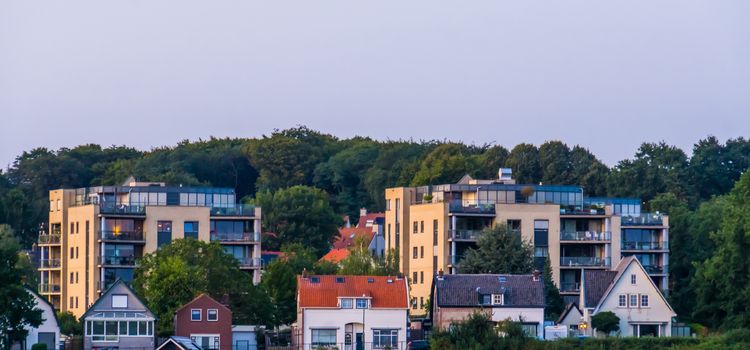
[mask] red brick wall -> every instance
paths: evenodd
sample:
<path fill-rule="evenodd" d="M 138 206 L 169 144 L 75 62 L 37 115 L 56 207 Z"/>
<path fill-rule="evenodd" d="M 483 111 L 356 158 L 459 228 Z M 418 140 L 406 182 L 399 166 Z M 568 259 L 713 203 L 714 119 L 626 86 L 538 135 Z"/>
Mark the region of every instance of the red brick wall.
<path fill-rule="evenodd" d="M 189 337 L 193 334 L 220 334 L 220 350 L 232 350 L 232 315 L 230 310 L 206 295 L 202 295 L 186 305 L 175 314 L 175 335 Z M 218 321 L 207 321 L 207 309 L 218 309 Z M 201 321 L 191 321 L 191 309 L 202 309 Z"/>

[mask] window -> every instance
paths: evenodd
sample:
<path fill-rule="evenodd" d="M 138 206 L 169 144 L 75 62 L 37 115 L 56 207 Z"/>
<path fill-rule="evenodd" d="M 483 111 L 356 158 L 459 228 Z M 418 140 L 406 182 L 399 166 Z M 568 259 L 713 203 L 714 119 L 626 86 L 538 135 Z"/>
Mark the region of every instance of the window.
<path fill-rule="evenodd" d="M 433 245 L 436 246 L 438 245 L 438 220 L 433 220 Z"/>
<path fill-rule="evenodd" d="M 618 307 L 627 307 L 627 299 L 626 295 L 622 294 L 620 294 L 618 300 Z"/>
<path fill-rule="evenodd" d="M 345 281 L 344 277 L 336 277 L 335 280 L 335 282 L 341 284 L 339 283 L 344 283 Z"/>
<path fill-rule="evenodd" d="M 630 295 L 630 302 L 629 307 L 634 308 L 638 307 L 638 295 L 634 294 Z"/>
<path fill-rule="evenodd" d="M 54 208 L 54 201 L 51 200 L 50 203 L 50 212 L 53 212 Z"/>
<path fill-rule="evenodd" d="M 415 272 L 417 271 L 413 272 L 413 276 L 412 281 L 413 284 L 417 284 L 418 282 L 417 276 L 417 272 Z"/>
<path fill-rule="evenodd" d="M 368 308 L 368 299 L 356 299 L 356 308 L 359 309 L 364 309 Z"/>
<path fill-rule="evenodd" d="M 74 257 L 74 247 L 70 247 L 70 259 L 73 259 Z"/>
<path fill-rule="evenodd" d="M 336 329 L 311 329 L 311 340 L 313 348 L 321 347 L 334 346 L 336 345 Z"/>
<path fill-rule="evenodd" d="M 353 307 L 353 299 L 347 298 L 344 298 L 340 299 L 340 307 L 343 309 L 352 309 Z"/>
<path fill-rule="evenodd" d="M 520 234 L 521 230 L 521 220 L 507 220 L 508 231 L 511 233 L 515 233 Z"/>
<path fill-rule="evenodd" d="M 79 277 L 78 279 L 79 275 L 77 271 L 75 274 L 75 283 L 79 283 Z"/>
<path fill-rule="evenodd" d="M 398 330 L 394 329 L 373 329 L 373 348 L 398 348 Z"/>
<path fill-rule="evenodd" d="M 412 298 L 411 301 L 412 309 L 416 310 L 417 308 L 417 302 L 416 298 Z"/>
<path fill-rule="evenodd" d="M 484 305 L 490 305 L 492 301 L 492 296 L 487 294 L 484 294 L 480 296 L 481 298 L 481 304 Z"/>
<path fill-rule="evenodd" d="M 72 221 L 70 224 L 70 230 L 69 230 L 70 232 L 68 233 L 73 234 L 75 233 L 74 227 L 74 223 Z"/>
<path fill-rule="evenodd" d="M 111 300 L 112 302 L 112 308 L 127 308 L 128 306 L 128 296 L 126 295 L 115 295 L 117 294 L 113 295 Z"/>
<path fill-rule="evenodd" d="M 433 256 L 433 260 L 432 264 L 433 270 L 433 274 L 437 272 L 437 256 Z"/>
<path fill-rule="evenodd" d="M 424 221 L 420 221 L 420 233 L 424 233 Z"/>
<path fill-rule="evenodd" d="M 74 303 L 74 298 L 71 296 L 69 299 L 69 308 L 71 308 L 72 310 Z"/>
<path fill-rule="evenodd" d="M 77 260 L 79 257 L 79 247 L 75 247 L 75 254 Z"/>
<path fill-rule="evenodd" d="M 217 321 L 218 319 L 218 309 L 208 309 L 207 312 L 207 321 Z"/>
<path fill-rule="evenodd" d="M 190 238 L 198 240 L 199 224 L 197 221 L 185 221 L 184 224 L 184 238 L 186 239 Z"/>
<path fill-rule="evenodd" d="M 70 272 L 70 282 L 68 283 L 72 283 L 70 284 L 74 283 L 74 273 L 72 272 Z"/>
<path fill-rule="evenodd" d="M 502 294 L 493 294 L 492 297 L 492 305 L 504 305 L 504 295 Z"/>
<path fill-rule="evenodd" d="M 386 211 L 390 211 L 391 209 L 391 201 L 392 200 L 388 199 L 386 201 Z"/>
<path fill-rule="evenodd" d="M 57 199 L 56 204 L 56 209 L 57 211 L 61 210 L 61 200 L 59 199 Z"/>
<path fill-rule="evenodd" d="M 220 349 L 220 335 L 216 334 L 191 334 L 191 340 L 201 347 L 200 348 L 208 350 L 216 350 Z"/>
<path fill-rule="evenodd" d="M 524 332 L 529 337 L 536 338 L 537 336 L 537 324 L 527 324 L 525 323 L 521 325 L 521 326 Z"/>
<path fill-rule="evenodd" d="M 424 271 L 420 271 L 420 284 L 424 284 Z"/>
<path fill-rule="evenodd" d="M 534 246 L 548 246 L 548 241 L 549 221 L 545 220 L 534 220 Z"/>
<path fill-rule="evenodd" d="M 548 257 L 548 248 L 546 247 L 535 247 L 534 252 L 534 256 L 537 257 L 544 257 L 544 258 Z"/>
<path fill-rule="evenodd" d="M 191 309 L 191 321 L 201 321 L 202 314 L 201 309 Z"/>
<path fill-rule="evenodd" d="M 77 235 L 79 232 L 79 222 L 76 222 L 75 225 L 75 229 Z"/>
<path fill-rule="evenodd" d="M 420 297 L 419 302 L 419 306 L 420 308 L 424 308 L 424 297 Z"/>
<path fill-rule="evenodd" d="M 136 336 L 138 333 L 138 322 L 136 321 L 128 321 L 128 331 L 127 335 L 132 336 Z"/>
<path fill-rule="evenodd" d="M 89 232 L 89 225 L 90 225 L 88 220 L 86 220 L 85 223 L 85 232 L 88 236 Z"/>
<path fill-rule="evenodd" d="M 635 274 L 631 274 L 630 278 L 631 282 L 631 285 L 635 285 L 636 283 L 636 276 Z"/>
<path fill-rule="evenodd" d="M 647 295 L 641 295 L 641 307 L 649 307 L 649 296 Z"/>
<path fill-rule="evenodd" d="M 167 244 L 171 243 L 172 237 L 172 221 L 157 221 L 157 249 Z"/>
<path fill-rule="evenodd" d="M 413 257 L 414 259 L 418 258 L 418 249 L 417 247 L 413 247 Z"/>
<path fill-rule="evenodd" d="M 418 223 L 419 222 L 415 221 L 413 223 L 413 232 L 414 234 L 418 233 Z"/>
<path fill-rule="evenodd" d="M 420 258 L 424 258 L 424 246 L 421 246 L 420 249 Z"/>

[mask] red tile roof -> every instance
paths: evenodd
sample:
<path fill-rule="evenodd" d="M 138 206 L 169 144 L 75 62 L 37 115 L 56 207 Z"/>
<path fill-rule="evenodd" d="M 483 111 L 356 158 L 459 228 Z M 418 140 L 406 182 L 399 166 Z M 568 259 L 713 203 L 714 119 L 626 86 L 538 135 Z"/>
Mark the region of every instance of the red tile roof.
<path fill-rule="evenodd" d="M 367 221 L 370 221 L 375 222 L 376 219 L 380 218 L 385 219 L 385 214 L 383 213 L 369 213 L 367 214 L 359 217 L 359 220 L 356 226 L 356 227 L 361 228 L 365 228 L 366 226 Z"/>
<path fill-rule="evenodd" d="M 371 228 L 340 228 L 339 233 L 340 237 L 333 243 L 334 249 L 339 249 L 351 247 L 353 246 L 356 238 L 359 237 L 363 237 L 365 241 L 365 244 L 369 244 L 372 240 L 375 234 Z"/>
<path fill-rule="evenodd" d="M 339 297 L 357 297 L 366 296 L 372 298 L 372 308 L 408 308 L 408 297 L 406 279 L 393 276 L 356 276 L 317 275 L 305 277 L 298 276 L 298 307 L 337 308 Z M 344 283 L 336 283 L 336 277 L 344 278 Z M 317 278 L 319 282 L 313 282 L 313 277 Z M 367 281 L 372 278 L 372 283 Z"/>
<path fill-rule="evenodd" d="M 346 248 L 342 248 L 338 249 L 333 249 L 330 251 L 319 260 L 324 261 L 329 261 L 333 263 L 338 263 L 342 260 L 349 256 L 350 251 Z"/>

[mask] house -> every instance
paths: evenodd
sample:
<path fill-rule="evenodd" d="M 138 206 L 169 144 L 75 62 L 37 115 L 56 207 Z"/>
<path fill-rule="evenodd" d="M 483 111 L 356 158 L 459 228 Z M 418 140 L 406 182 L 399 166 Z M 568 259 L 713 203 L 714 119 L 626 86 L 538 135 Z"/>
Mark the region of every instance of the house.
<path fill-rule="evenodd" d="M 258 348 L 257 341 L 258 327 L 249 325 L 232 325 L 232 339 L 233 350 L 254 350 Z"/>
<path fill-rule="evenodd" d="M 349 249 L 345 248 L 335 248 L 326 253 L 322 258 L 321 256 L 320 261 L 327 261 L 335 264 L 339 264 L 340 262 L 348 257 L 350 253 Z"/>
<path fill-rule="evenodd" d="M 293 327 L 294 336 L 293 341 L 297 349 L 314 349 L 318 347 L 336 347 L 341 350 L 365 350 L 389 347 L 396 349 L 404 349 L 406 345 L 408 316 L 408 286 L 404 277 L 374 276 L 302 275 L 298 277 L 297 320 Z"/>
<path fill-rule="evenodd" d="M 559 325 L 564 325 L 568 328 L 568 332 L 569 336 L 577 336 L 581 334 L 579 331 L 579 326 L 582 320 L 583 315 L 581 311 L 578 307 L 576 303 L 569 303 L 563 312 L 559 317 L 556 322 Z"/>
<path fill-rule="evenodd" d="M 48 350 L 57 349 L 60 341 L 60 330 L 54 307 L 50 302 L 32 290 L 26 287 L 26 291 L 33 296 L 35 303 L 35 309 L 41 309 L 43 322 L 37 327 L 33 328 L 28 326 L 25 327 L 28 333 L 24 342 L 19 344 L 14 344 L 10 349 L 18 350 L 23 349 L 30 350 L 34 344 L 41 343 L 46 344 Z"/>
<path fill-rule="evenodd" d="M 232 350 L 232 311 L 227 307 L 206 294 L 201 294 L 177 310 L 174 317 L 174 335 L 182 337 L 187 337 L 200 346 L 204 350 L 210 349 L 215 350 Z"/>
<path fill-rule="evenodd" d="M 614 271 L 594 270 L 584 271 L 580 301 L 582 306 L 584 322 L 591 326 L 591 318 L 598 313 L 609 311 L 618 316 L 620 320 L 620 335 L 637 337 L 646 336 L 671 336 L 672 319 L 677 316 L 655 283 L 638 259 L 634 256 L 622 258 Z M 589 335 L 595 333 L 592 326 L 586 330 Z"/>
<path fill-rule="evenodd" d="M 171 336 L 169 338 L 156 348 L 156 350 L 202 350 L 200 346 L 187 337 Z"/>
<path fill-rule="evenodd" d="M 155 317 L 145 304 L 126 283 L 119 279 L 113 283 L 81 317 L 84 322 L 84 349 L 103 348 L 148 348 L 152 349 L 155 347 L 154 328 Z"/>
<path fill-rule="evenodd" d="M 385 241 L 383 233 L 385 213 L 367 213 L 367 209 L 363 208 L 360 211 L 360 216 L 356 226 L 351 228 L 349 225 L 339 229 L 339 237 L 334 243 L 334 249 L 347 249 L 353 247 L 357 239 L 362 239 L 367 246 L 369 251 L 375 256 L 384 257 L 385 247 Z"/>
<path fill-rule="evenodd" d="M 543 282 L 538 271 L 531 275 L 483 274 L 463 274 L 443 275 L 441 270 L 433 283 L 431 317 L 434 326 L 445 330 L 453 323 L 461 321 L 469 317 L 473 312 L 483 312 L 494 322 L 500 322 L 509 319 L 515 321 L 520 321 L 528 334 L 535 337 L 542 337 L 543 333 L 544 313 L 545 300 Z"/>

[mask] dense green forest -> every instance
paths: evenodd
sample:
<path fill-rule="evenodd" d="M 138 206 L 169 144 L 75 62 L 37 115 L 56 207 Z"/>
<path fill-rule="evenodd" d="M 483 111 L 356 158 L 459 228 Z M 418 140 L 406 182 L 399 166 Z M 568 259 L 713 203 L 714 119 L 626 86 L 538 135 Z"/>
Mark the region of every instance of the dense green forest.
<path fill-rule="evenodd" d="M 56 150 L 37 148 L 20 154 L 10 168 L 0 172 L 0 222 L 9 224 L 24 247 L 29 247 L 35 241 L 39 225 L 47 219 L 48 207 L 47 197 L 49 189 L 118 184 L 131 175 L 145 181 L 162 181 L 173 184 L 232 187 L 245 200 L 266 202 L 280 196 L 277 192 L 298 185 L 317 188 L 312 190 L 296 189 L 292 195 L 308 197 L 311 204 L 325 197 L 335 213 L 356 216 L 361 206 L 377 212 L 384 209 L 383 191 L 386 187 L 454 182 L 466 173 L 479 178 L 495 178 L 499 167 L 511 167 L 515 178 L 522 183 L 579 184 L 589 196 L 639 197 L 647 209 L 670 213 L 672 303 L 682 319 L 693 320 L 714 327 L 750 326 L 750 311 L 729 320 L 719 311 L 733 296 L 712 295 L 707 286 L 728 274 L 735 277 L 742 288 L 750 288 L 750 266 L 738 261 L 743 255 L 731 246 L 750 247 L 741 233 L 748 233 L 750 183 L 748 176 L 737 182 L 750 165 L 750 141 L 740 137 L 722 143 L 714 137 L 708 137 L 695 143 L 691 154 L 663 142 L 641 144 L 632 158 L 622 160 L 610 169 L 585 147 L 567 145 L 559 141 L 549 141 L 539 146 L 523 143 L 509 149 L 495 145 L 475 145 L 438 141 L 380 141 L 359 137 L 344 139 L 298 126 L 256 139 L 214 139 L 180 143 L 175 146 L 142 151 L 124 146 L 103 147 L 91 144 Z M 749 300 L 732 307 L 750 310 Z M 730 271 L 723 270 L 725 261 L 733 261 Z M 265 211 L 264 216 L 275 217 L 284 215 Z M 720 253 L 724 260 L 714 259 Z"/>

